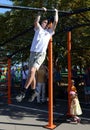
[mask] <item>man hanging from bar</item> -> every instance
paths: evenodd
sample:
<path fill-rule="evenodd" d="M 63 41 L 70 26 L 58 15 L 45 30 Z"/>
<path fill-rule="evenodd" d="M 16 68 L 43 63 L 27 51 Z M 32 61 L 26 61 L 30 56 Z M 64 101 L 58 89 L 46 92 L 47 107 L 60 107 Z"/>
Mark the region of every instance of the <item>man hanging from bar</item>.
<path fill-rule="evenodd" d="M 34 101 L 35 97 L 39 94 L 38 93 L 36 90 L 36 80 L 35 76 L 36 72 L 40 67 L 43 63 L 45 59 L 46 55 L 46 51 L 48 46 L 49 41 L 54 34 L 55 34 L 55 30 L 58 22 L 58 10 L 56 9 L 54 9 L 55 13 L 55 15 L 53 19 L 52 18 L 46 19 L 43 20 L 41 24 L 41 26 L 39 22 L 40 22 L 40 18 L 41 16 L 39 12 L 38 15 L 35 20 L 34 24 L 35 28 L 34 26 L 35 33 L 32 43 L 30 51 L 29 72 L 28 77 L 26 83 L 24 87 L 24 89 L 20 94 L 16 96 L 16 100 L 19 102 L 20 102 L 25 98 L 27 89 L 30 87 L 31 87 L 30 97 L 29 100 L 30 102 Z M 44 6 L 43 9 L 44 11 L 48 11 L 47 10 Z M 51 25 L 51 26 L 48 25 L 52 24 Z"/>

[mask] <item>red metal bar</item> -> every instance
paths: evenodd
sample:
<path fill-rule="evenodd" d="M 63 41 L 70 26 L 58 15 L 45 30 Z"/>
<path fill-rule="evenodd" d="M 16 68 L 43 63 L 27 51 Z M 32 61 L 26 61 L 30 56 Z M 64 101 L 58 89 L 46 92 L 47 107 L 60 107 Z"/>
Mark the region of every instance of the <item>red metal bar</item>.
<path fill-rule="evenodd" d="M 48 105 L 49 111 L 48 115 L 49 119 L 48 117 L 49 121 L 48 119 L 48 125 L 45 127 L 52 129 L 56 127 L 57 126 L 53 124 L 53 56 L 52 52 L 53 54 L 52 49 L 52 39 L 50 39 L 48 47 L 48 94 L 49 100 Z"/>
<path fill-rule="evenodd" d="M 8 104 L 11 104 L 11 60 L 12 59 L 8 58 Z"/>
<path fill-rule="evenodd" d="M 71 83 L 71 32 L 70 30 L 67 34 L 67 42 L 68 56 L 68 115 L 70 115 L 70 97 Z"/>

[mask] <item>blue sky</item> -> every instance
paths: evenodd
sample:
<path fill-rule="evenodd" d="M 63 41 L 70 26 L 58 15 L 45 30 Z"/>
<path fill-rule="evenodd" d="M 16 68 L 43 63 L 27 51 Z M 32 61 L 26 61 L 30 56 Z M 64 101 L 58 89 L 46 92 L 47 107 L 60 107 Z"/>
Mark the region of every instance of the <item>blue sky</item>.
<path fill-rule="evenodd" d="M 12 5 L 12 2 L 9 0 L 0 0 L 0 4 L 5 4 Z M 4 12 L 11 10 L 9 9 L 4 9 L 0 8 L 0 13 L 6 13 Z"/>

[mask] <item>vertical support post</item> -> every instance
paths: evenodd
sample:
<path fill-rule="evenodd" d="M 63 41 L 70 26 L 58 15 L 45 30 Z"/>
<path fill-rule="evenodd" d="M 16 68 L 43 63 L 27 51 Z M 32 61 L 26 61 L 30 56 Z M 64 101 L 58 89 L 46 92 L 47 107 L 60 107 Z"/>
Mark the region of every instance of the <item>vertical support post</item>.
<path fill-rule="evenodd" d="M 67 42 L 68 56 L 68 115 L 70 115 L 70 97 L 71 83 L 71 32 L 70 30 L 67 34 Z"/>
<path fill-rule="evenodd" d="M 48 119 L 48 125 L 45 127 L 48 128 L 52 129 L 56 127 L 57 126 L 53 124 L 53 60 L 52 47 L 52 37 L 49 42 L 48 49 L 48 95 L 49 99 L 48 106 L 49 110 L 48 115 L 49 119 L 48 117 L 49 121 Z"/>
<path fill-rule="evenodd" d="M 8 104 L 11 104 L 11 60 L 12 59 L 8 58 L 8 77 L 7 75 L 8 79 Z"/>

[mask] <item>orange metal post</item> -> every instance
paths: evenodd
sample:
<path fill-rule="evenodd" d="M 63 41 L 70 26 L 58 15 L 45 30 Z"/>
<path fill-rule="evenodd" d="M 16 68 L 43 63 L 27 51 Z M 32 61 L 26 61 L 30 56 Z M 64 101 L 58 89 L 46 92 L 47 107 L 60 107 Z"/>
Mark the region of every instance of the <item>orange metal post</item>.
<path fill-rule="evenodd" d="M 68 115 L 70 115 L 70 97 L 71 83 L 71 32 L 70 30 L 67 34 L 67 41 L 68 55 Z"/>
<path fill-rule="evenodd" d="M 12 59 L 8 58 L 8 104 L 11 104 L 11 60 Z"/>
<path fill-rule="evenodd" d="M 48 125 L 44 127 L 52 129 L 56 127 L 57 126 L 53 124 L 53 58 L 52 54 L 53 56 L 52 51 L 52 38 L 49 42 L 48 51 L 48 88 L 49 86 L 48 91 L 49 101 L 48 105 L 49 111 L 48 115 L 49 117 Z"/>

